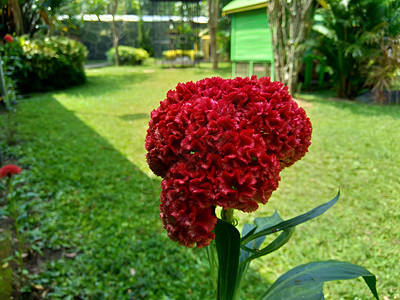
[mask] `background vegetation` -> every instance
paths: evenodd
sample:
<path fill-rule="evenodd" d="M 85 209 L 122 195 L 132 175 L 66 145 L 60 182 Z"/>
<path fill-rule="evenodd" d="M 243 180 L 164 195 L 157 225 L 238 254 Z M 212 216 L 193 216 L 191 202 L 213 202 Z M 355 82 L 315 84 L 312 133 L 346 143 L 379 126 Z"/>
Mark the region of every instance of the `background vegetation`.
<path fill-rule="evenodd" d="M 144 142 L 150 111 L 158 106 L 168 90 L 175 87 L 177 83 L 217 75 L 230 78 L 230 66 L 220 64 L 221 69 L 213 71 L 208 63 L 192 69 L 161 69 L 148 61 L 140 66 L 87 70 L 88 82 L 83 67 L 87 52 L 82 44 L 58 35 L 79 36 L 83 13 L 112 14 L 113 31 L 112 38 L 116 49 L 122 35 L 115 23 L 115 14 L 135 14 L 139 16 L 137 35 L 138 45 L 152 53 L 152 41 L 142 19 L 144 14 L 189 16 L 185 4 L 154 5 L 148 0 L 67 1 L 1 0 L 0 44 L 5 78 L 1 93 L 1 104 L 6 103 L 7 114 L 0 114 L 0 148 L 6 163 L 18 163 L 24 170 L 17 180 L 17 196 L 25 241 L 25 265 L 29 278 L 24 287 L 14 286 L 14 298 L 87 299 L 213 299 L 208 263 L 204 250 L 182 248 L 168 239 L 159 219 L 159 178 L 152 175 L 146 164 Z M 320 218 L 298 228 L 294 238 L 284 248 L 252 266 L 243 294 L 245 299 L 257 299 L 279 275 L 299 264 L 314 260 L 338 259 L 362 265 L 378 276 L 378 291 L 383 299 L 399 299 L 399 229 L 396 225 L 400 216 L 398 206 L 400 191 L 399 168 L 400 106 L 375 106 L 332 98 L 332 93 L 323 91 L 317 94 L 300 94 L 301 102 L 310 117 L 314 127 L 312 145 L 307 156 L 293 167 L 284 171 L 279 189 L 267 204 L 253 214 L 238 214 L 239 225 L 278 210 L 283 218 L 288 219 L 333 198 L 339 188 L 342 196 L 338 204 Z M 320 0 L 310 40 L 303 46 L 330 70 L 330 76 L 324 84 L 335 87 L 337 95 L 352 99 L 363 91 L 372 89 L 380 103 L 391 104 L 383 96 L 393 88 L 397 89 L 400 66 L 399 51 L 400 17 L 400 0 Z M 0 298 L 8 298 L 15 275 L 11 273 L 12 235 L 8 208 L 4 198 L 0 198 Z M 351 282 L 329 283 L 326 287 L 328 299 L 370 299 L 369 291 L 359 279 Z M 229 49 L 229 20 L 219 19 L 221 49 Z M 47 91 L 80 85 L 63 91 L 35 94 L 21 102 L 13 115 L 18 92 Z M 210 0 L 219 10 L 227 1 Z M 202 1 L 201 14 L 207 13 L 207 1 Z M 290 58 L 291 63 L 303 61 L 302 55 Z M 182 32 L 194 34 L 194 29 L 181 27 Z M 5 33 L 12 34 L 14 41 L 3 39 Z M 70 18 L 58 18 L 65 14 Z"/>
<path fill-rule="evenodd" d="M 118 46 L 119 57 L 121 66 L 122 65 L 138 65 L 142 64 L 145 60 L 149 58 L 149 53 L 145 50 L 140 48 L 136 48 L 127 46 Z M 115 62 L 115 49 L 113 48 L 108 51 L 107 52 L 107 57 L 108 61 L 114 64 Z"/>
<path fill-rule="evenodd" d="M 158 106 L 168 90 L 175 87 L 178 82 L 196 80 L 213 75 L 231 76 L 229 67 L 214 73 L 203 64 L 201 68 L 161 70 L 150 64 L 135 67 L 113 67 L 89 70 L 87 84 L 63 91 L 37 95 L 21 102 L 15 118 L 21 143 L 12 147 L 2 147 L 8 159 L 17 158 L 24 171 L 20 176 L 19 201 L 27 240 L 35 251 L 30 252 L 31 261 L 43 262 L 30 268 L 32 285 L 25 287 L 27 297 L 37 294 L 51 298 L 180 299 L 212 299 L 211 282 L 205 250 L 184 248 L 169 240 L 162 228 L 158 213 L 160 179 L 152 175 L 145 162 L 144 140 L 150 111 Z M 268 285 L 284 272 L 299 264 L 314 260 L 337 259 L 360 264 L 377 275 L 380 295 L 392 299 L 399 299 L 399 271 L 396 267 L 400 258 L 398 250 L 400 232 L 395 225 L 400 216 L 397 208 L 400 194 L 399 173 L 399 107 L 386 107 L 332 100 L 329 93 L 324 95 L 303 94 L 301 104 L 310 116 L 314 129 L 310 151 L 303 160 L 283 172 L 280 187 L 268 203 L 254 214 L 239 214 L 239 224 L 278 210 L 283 218 L 290 218 L 334 197 L 340 188 L 342 196 L 338 204 L 320 218 L 298 228 L 293 240 L 281 250 L 253 265 L 245 287 L 245 299 L 258 299 Z M 361 280 L 327 284 L 327 299 L 370 299 L 369 291 Z M 43 256 L 34 256 L 36 251 L 42 252 Z M 0 213 L 5 214 L 4 205 Z"/>
<path fill-rule="evenodd" d="M 4 59 L 6 74 L 15 81 L 17 90 L 21 93 L 48 91 L 65 88 L 85 82 L 86 78 L 84 68 L 87 52 L 86 47 L 77 41 L 64 37 L 57 37 L 43 37 L 35 39 L 26 39 L 26 37 L 17 38 L 11 43 L 7 43 L 2 47 L 0 47 L 0 53 Z"/>

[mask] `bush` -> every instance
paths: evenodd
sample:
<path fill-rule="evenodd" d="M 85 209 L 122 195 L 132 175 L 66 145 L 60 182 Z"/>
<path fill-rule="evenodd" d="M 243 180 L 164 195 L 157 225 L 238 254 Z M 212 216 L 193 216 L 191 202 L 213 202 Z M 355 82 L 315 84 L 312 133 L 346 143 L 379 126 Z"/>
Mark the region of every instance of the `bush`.
<path fill-rule="evenodd" d="M 118 46 L 118 50 L 120 62 L 120 65 L 138 65 L 144 63 L 142 62 L 148 58 L 149 58 L 149 53 L 145 50 L 140 48 L 136 48 L 128 46 Z M 116 49 L 112 48 L 107 52 L 107 57 L 109 62 L 115 63 L 115 50 Z"/>
<path fill-rule="evenodd" d="M 3 38 L 4 42 L 0 44 L 1 63 L 3 68 L 4 73 L 5 95 L 1 95 L 2 91 L 0 91 L 0 105 L 1 107 L 5 106 L 7 110 L 11 110 L 12 104 L 16 102 L 17 97 L 15 81 L 12 79 L 12 75 L 15 69 L 23 67 L 23 63 L 21 59 L 22 47 L 17 37 L 11 37 L 11 35 L 7 35 Z"/>
<path fill-rule="evenodd" d="M 84 64 L 88 52 L 85 46 L 78 42 L 64 37 L 50 37 L 50 38 L 26 40 L 20 39 L 21 47 L 22 45 L 21 58 L 22 64 L 11 71 L 11 77 L 15 80 L 18 88 L 23 93 L 48 91 L 70 87 L 85 82 L 86 78 L 84 68 Z"/>
<path fill-rule="evenodd" d="M 196 60 L 201 59 L 205 56 L 204 55 L 202 51 L 190 50 L 183 50 L 180 49 L 176 50 L 171 50 L 163 51 L 162 56 L 163 54 L 164 59 L 170 60 L 174 60 L 178 57 L 185 57 L 185 56 L 189 57 L 192 61 Z"/>

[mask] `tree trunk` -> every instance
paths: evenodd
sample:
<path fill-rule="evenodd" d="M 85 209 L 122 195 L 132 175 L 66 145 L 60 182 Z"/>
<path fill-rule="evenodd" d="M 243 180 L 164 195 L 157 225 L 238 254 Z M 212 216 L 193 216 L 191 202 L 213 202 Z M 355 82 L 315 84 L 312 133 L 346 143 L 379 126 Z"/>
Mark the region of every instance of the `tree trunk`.
<path fill-rule="evenodd" d="M 24 34 L 25 33 L 21 10 L 20 5 L 18 0 L 9 0 L 8 3 L 9 10 L 12 12 L 13 17 L 16 28 L 16 34 L 19 36 Z"/>
<path fill-rule="evenodd" d="M 275 75 L 276 80 L 280 81 L 289 86 L 289 90 L 292 94 L 296 92 L 298 75 L 301 60 L 305 50 L 304 43 L 311 29 L 315 7 L 315 0 L 269 0 L 267 10 L 274 51 Z"/>
<path fill-rule="evenodd" d="M 113 44 L 115 52 L 115 65 L 118 66 L 120 65 L 119 51 L 118 50 L 119 39 L 116 22 L 115 20 L 115 16 L 118 6 L 118 0 L 114 0 L 112 4 L 111 5 L 112 25 Z"/>
<path fill-rule="evenodd" d="M 212 66 L 214 70 L 218 68 L 217 46 L 217 34 L 218 24 L 219 4 L 219 0 L 208 0 L 208 4 L 209 18 L 208 24 L 210 39 L 210 46 L 211 54 Z"/>
<path fill-rule="evenodd" d="M 0 53 L 0 95 L 3 99 L 3 101 L 0 101 L 0 106 L 4 106 L 3 105 L 7 108 L 8 111 L 9 107 L 7 89 L 4 76 L 3 67 L 3 62 Z"/>

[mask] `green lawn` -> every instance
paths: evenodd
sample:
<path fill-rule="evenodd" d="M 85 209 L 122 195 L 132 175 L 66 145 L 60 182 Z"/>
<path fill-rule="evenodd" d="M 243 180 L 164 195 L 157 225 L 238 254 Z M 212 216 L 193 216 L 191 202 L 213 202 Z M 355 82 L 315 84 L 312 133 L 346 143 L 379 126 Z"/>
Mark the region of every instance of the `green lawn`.
<path fill-rule="evenodd" d="M 88 82 L 82 86 L 58 92 L 36 95 L 20 102 L 15 118 L 20 145 L 5 148 L 2 140 L 3 151 L 9 157 L 20 157 L 20 164 L 26 169 L 20 179 L 25 183 L 20 189 L 21 206 L 28 239 L 37 248 L 59 250 L 47 265 L 42 265 L 42 274 L 31 276 L 34 283 L 43 286 L 48 298 L 118 299 L 212 299 L 213 295 L 206 254 L 203 249 L 186 249 L 169 240 L 159 218 L 160 179 L 152 175 L 146 164 L 144 142 L 150 112 L 158 106 L 168 90 L 175 87 L 178 82 L 201 79 L 214 74 L 207 66 L 190 69 L 165 69 L 150 64 L 138 67 L 111 67 L 88 70 Z M 400 299 L 400 250 L 400 212 L 399 208 L 400 192 L 400 107 L 386 107 L 328 100 L 312 95 L 302 94 L 305 108 L 311 119 L 314 129 L 311 148 L 305 158 L 283 172 L 280 187 L 268 204 L 253 214 L 239 214 L 241 224 L 255 217 L 273 213 L 276 208 L 286 220 L 333 198 L 340 188 L 342 198 L 332 209 L 319 218 L 299 227 L 291 240 L 285 247 L 253 264 L 249 274 L 243 299 L 258 299 L 268 285 L 280 275 L 296 265 L 314 260 L 337 259 L 360 264 L 378 276 L 378 292 L 389 299 Z M 367 287 L 361 279 L 344 282 L 326 284 L 326 299 L 372 299 Z M 227 66 L 215 75 L 229 77 L 231 69 Z M 6 116 L 0 115 L 1 125 Z"/>

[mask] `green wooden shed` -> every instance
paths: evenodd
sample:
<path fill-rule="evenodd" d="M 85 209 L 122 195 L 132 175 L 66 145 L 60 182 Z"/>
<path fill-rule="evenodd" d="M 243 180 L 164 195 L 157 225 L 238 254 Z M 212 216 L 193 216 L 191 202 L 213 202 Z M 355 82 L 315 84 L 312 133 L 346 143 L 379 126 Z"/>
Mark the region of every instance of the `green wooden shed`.
<path fill-rule="evenodd" d="M 238 76 L 249 76 L 253 75 L 262 76 L 270 76 L 274 80 L 274 67 L 273 50 L 271 38 L 271 32 L 269 27 L 267 13 L 266 9 L 267 5 L 267 0 L 234 0 L 226 5 L 222 11 L 222 15 L 231 15 L 231 50 L 232 72 L 233 77 Z"/>

